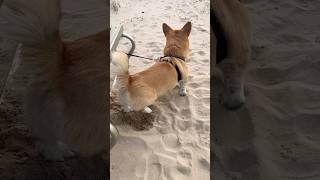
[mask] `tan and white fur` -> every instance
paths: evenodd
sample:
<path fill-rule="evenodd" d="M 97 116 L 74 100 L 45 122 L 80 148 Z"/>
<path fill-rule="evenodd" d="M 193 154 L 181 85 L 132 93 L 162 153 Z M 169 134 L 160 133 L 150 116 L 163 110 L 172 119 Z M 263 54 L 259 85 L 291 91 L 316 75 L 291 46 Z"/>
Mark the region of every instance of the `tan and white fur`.
<path fill-rule="evenodd" d="M 223 87 L 220 92 L 220 102 L 225 106 L 230 109 L 237 109 L 243 105 L 245 101 L 244 90 L 244 85 L 245 75 L 248 64 L 250 60 L 251 49 L 250 45 L 251 39 L 250 20 L 249 15 L 244 5 L 239 2 L 239 0 L 213 0 L 211 3 L 211 7 L 219 20 L 226 37 L 227 43 L 228 53 L 226 58 L 214 68 L 214 77 L 219 80 L 219 84 Z"/>
<path fill-rule="evenodd" d="M 33 75 L 26 90 L 24 102 L 24 114 L 27 122 L 36 141 L 37 146 L 47 160 L 63 160 L 65 156 L 69 156 L 75 153 L 87 157 L 93 156 L 107 151 L 109 134 L 108 136 L 107 113 L 106 94 L 107 80 L 107 61 L 106 46 L 108 34 L 108 30 L 70 42 L 64 42 L 59 34 L 60 14 L 60 9 L 59 0 L 6 0 L 3 5 L 1 15 L 5 19 L 4 24 L 0 25 L 0 31 L 5 35 L 4 37 L 15 40 L 22 43 L 23 62 L 32 65 Z"/>
<path fill-rule="evenodd" d="M 112 63 L 116 65 L 117 69 L 117 82 L 120 86 L 119 93 L 119 98 L 125 112 L 130 110 L 139 111 L 143 110 L 149 113 L 153 111 L 148 106 L 154 103 L 157 98 L 169 90 L 173 89 L 179 83 L 179 96 L 185 96 L 187 92 L 186 88 L 188 76 L 188 68 L 186 62 L 179 58 L 187 58 L 189 51 L 189 42 L 188 38 L 191 30 L 191 22 L 187 22 L 181 30 L 174 30 L 165 23 L 163 25 L 163 31 L 166 38 L 166 44 L 164 50 L 164 55 L 169 57 L 166 57 L 145 70 L 135 74 L 130 75 L 128 71 L 129 65 L 128 58 L 126 54 L 119 52 L 112 52 Z M 178 83 L 178 73 L 175 67 L 176 65 L 181 75 L 181 79 Z"/>

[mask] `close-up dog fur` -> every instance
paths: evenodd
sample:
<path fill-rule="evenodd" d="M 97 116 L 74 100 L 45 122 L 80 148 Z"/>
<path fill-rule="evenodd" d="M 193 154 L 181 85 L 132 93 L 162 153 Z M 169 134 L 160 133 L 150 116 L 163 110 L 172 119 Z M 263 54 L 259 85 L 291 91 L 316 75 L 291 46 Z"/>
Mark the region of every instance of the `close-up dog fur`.
<path fill-rule="evenodd" d="M 187 92 L 186 88 L 188 76 L 188 68 L 185 60 L 188 56 L 189 52 L 189 42 L 188 38 L 191 30 L 191 22 L 187 22 L 181 30 L 174 30 L 165 23 L 163 25 L 163 32 L 166 38 L 166 44 L 164 50 L 164 57 L 160 58 L 160 61 L 147 69 L 138 73 L 130 75 L 128 71 L 129 65 L 128 57 L 126 54 L 119 52 L 112 52 L 112 63 L 116 65 L 117 69 L 117 81 L 120 85 L 119 92 L 119 96 L 120 102 L 126 112 L 131 110 L 138 111 L 142 110 L 149 113 L 153 111 L 148 106 L 154 103 L 155 100 L 169 90 L 173 89 L 179 83 L 179 96 L 185 96 Z"/>
<path fill-rule="evenodd" d="M 15 40 L 22 43 L 22 61 L 29 61 L 33 66 L 33 73 L 28 86 L 25 91 L 24 108 L 24 114 L 27 122 L 36 141 L 35 143 L 46 159 L 53 160 L 63 160 L 65 156 L 70 156 L 75 153 L 85 157 L 96 155 L 105 152 L 108 146 L 108 126 L 106 120 L 107 113 L 106 109 L 107 65 L 107 58 L 106 47 L 108 34 L 108 30 L 70 42 L 64 42 L 59 34 L 60 14 L 60 5 L 59 0 L 34 0 L 30 1 L 18 0 L 5 0 L 2 9 L 2 17 L 6 21 L 1 25 L 1 31 L 6 38 Z"/>
<path fill-rule="evenodd" d="M 217 48 L 211 52 L 213 57 L 216 53 L 215 62 L 215 66 L 213 72 L 214 79 L 216 79 L 216 85 L 219 86 L 219 102 L 227 108 L 233 110 L 240 108 L 245 103 L 244 85 L 246 70 L 251 57 L 251 49 L 250 45 L 251 39 L 250 20 L 249 15 L 245 7 L 237 0 L 215 0 L 211 2 L 211 28 L 215 36 L 211 36 L 212 42 L 216 42 Z"/>

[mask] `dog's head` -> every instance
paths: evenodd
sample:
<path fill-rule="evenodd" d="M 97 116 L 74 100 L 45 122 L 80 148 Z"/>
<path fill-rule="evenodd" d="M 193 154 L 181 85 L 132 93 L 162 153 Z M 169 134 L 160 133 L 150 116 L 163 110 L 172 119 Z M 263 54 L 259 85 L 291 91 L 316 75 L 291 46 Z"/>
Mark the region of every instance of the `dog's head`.
<path fill-rule="evenodd" d="M 189 40 L 188 38 L 190 34 L 191 30 L 191 22 L 187 22 L 182 28 L 183 29 L 175 30 L 174 30 L 169 26 L 165 23 L 163 23 L 163 26 L 162 26 L 164 34 L 166 38 L 166 44 L 164 50 L 164 54 L 168 56 L 173 56 L 184 57 L 184 58 L 188 56 L 189 50 Z"/>
<path fill-rule="evenodd" d="M 231 110 L 236 110 L 240 108 L 245 103 L 244 86 L 244 74 L 245 68 L 235 64 L 232 60 L 233 59 L 226 58 L 220 63 L 214 67 L 214 71 L 213 76 L 215 84 L 215 85 L 220 88 L 217 89 L 219 96 L 218 96 L 220 104 Z"/>

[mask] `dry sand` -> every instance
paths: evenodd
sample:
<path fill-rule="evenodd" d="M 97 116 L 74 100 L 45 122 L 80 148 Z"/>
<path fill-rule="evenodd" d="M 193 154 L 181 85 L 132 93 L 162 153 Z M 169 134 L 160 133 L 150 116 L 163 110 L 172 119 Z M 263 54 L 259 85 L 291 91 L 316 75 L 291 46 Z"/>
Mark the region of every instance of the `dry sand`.
<path fill-rule="evenodd" d="M 174 1 L 156 0 L 146 0 L 134 1 L 116 0 L 111 2 L 111 26 L 124 25 L 125 32 L 133 36 L 136 42 L 136 49 L 134 53 L 148 57 L 162 57 L 165 40 L 162 30 L 162 23 L 166 23 L 174 28 L 180 28 L 188 21 L 192 22 L 192 28 L 190 36 L 190 44 L 191 54 L 187 63 L 190 70 L 190 80 L 187 97 L 178 96 L 178 87 L 158 99 L 152 108 L 154 112 L 150 114 L 144 114 L 140 112 L 133 112 L 126 114 L 121 112 L 115 100 L 112 105 L 112 119 L 121 133 L 118 144 L 112 150 L 110 156 L 110 168 L 111 180 L 199 180 L 209 180 L 210 158 L 209 142 L 210 138 L 210 114 L 209 110 L 210 102 L 210 81 L 209 77 L 210 69 L 210 45 L 209 4 L 208 0 L 201 1 L 181 0 Z M 153 61 L 131 57 L 130 62 L 130 73 L 138 72 L 152 65 Z M 124 39 L 118 49 L 125 51 L 128 47 Z"/>
<path fill-rule="evenodd" d="M 50 179 L 54 180 L 63 179 L 90 179 L 94 180 L 101 179 L 106 179 L 107 175 L 107 167 L 106 162 L 98 158 L 86 159 L 76 157 L 68 159 L 63 162 L 46 162 L 35 148 L 33 139 L 31 138 L 29 130 L 24 121 L 21 107 L 22 101 L 22 94 L 32 72 L 30 63 L 22 61 L 21 64 L 16 64 L 16 70 L 7 87 L 3 99 L 3 104 L 0 105 L 0 179 L 11 179 L 15 180 L 30 179 L 37 180 Z M 95 33 L 101 30 L 106 29 L 105 25 L 108 18 L 106 12 L 107 10 L 106 1 L 97 0 L 93 0 L 89 2 L 85 0 L 75 2 L 71 0 L 67 0 L 62 2 L 62 18 L 61 27 L 63 38 L 69 40 L 78 38 Z M 3 39 L 0 35 L 0 90 L 3 90 L 7 74 L 11 66 L 13 58 L 15 54 L 16 47 L 16 43 Z"/>
<path fill-rule="evenodd" d="M 320 180 L 320 174 L 320 57 L 320 36 L 319 32 L 320 24 L 320 2 L 312 0 L 272 1 L 248 0 L 244 2 L 251 12 L 253 25 L 252 60 L 247 78 L 246 89 L 247 102 L 245 107 L 237 112 L 229 112 L 215 103 L 213 121 L 215 144 L 214 142 L 215 159 L 213 172 L 215 180 Z"/>

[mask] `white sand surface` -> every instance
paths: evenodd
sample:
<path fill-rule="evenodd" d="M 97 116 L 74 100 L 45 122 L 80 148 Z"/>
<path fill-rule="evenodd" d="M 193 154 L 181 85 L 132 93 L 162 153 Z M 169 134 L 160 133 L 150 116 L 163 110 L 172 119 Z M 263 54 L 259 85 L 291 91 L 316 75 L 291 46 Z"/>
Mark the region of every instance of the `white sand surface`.
<path fill-rule="evenodd" d="M 188 91 L 188 95 L 184 97 L 178 96 L 178 87 L 158 99 L 152 108 L 154 112 L 148 116 L 140 112 L 126 114 L 119 112 L 119 108 L 115 102 L 112 106 L 112 119 L 121 133 L 118 144 L 112 150 L 110 156 L 110 168 L 111 180 L 192 180 L 209 179 L 210 159 L 210 151 L 209 147 L 210 137 L 210 81 L 209 77 L 210 73 L 210 49 L 209 0 L 202 1 L 180 0 L 176 1 L 154 0 L 127 1 L 123 0 L 111 1 L 111 26 L 123 24 L 125 32 L 133 36 L 136 42 L 136 49 L 134 53 L 140 55 L 148 57 L 158 57 L 163 56 L 163 50 L 165 43 L 165 39 L 162 29 L 162 23 L 166 23 L 174 29 L 180 28 L 188 21 L 192 21 L 192 30 L 189 38 L 191 53 L 187 62 L 190 72 Z M 129 69 L 130 73 L 141 71 L 152 65 L 154 62 L 139 58 L 131 57 Z M 128 46 L 126 46 L 127 42 L 122 40 L 118 50 L 126 50 Z"/>

